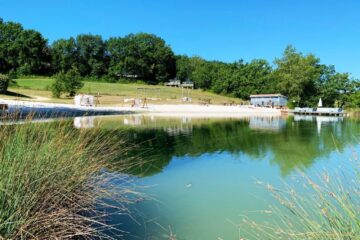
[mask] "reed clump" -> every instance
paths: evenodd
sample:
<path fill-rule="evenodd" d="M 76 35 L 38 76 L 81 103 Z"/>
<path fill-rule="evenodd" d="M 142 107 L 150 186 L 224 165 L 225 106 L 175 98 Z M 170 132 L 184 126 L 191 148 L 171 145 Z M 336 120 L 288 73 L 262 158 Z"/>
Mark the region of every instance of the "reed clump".
<path fill-rule="evenodd" d="M 265 222 L 255 221 L 248 216 L 244 216 L 242 223 L 239 227 L 243 234 L 248 236 L 242 239 L 288 239 L 301 240 L 305 239 L 310 240 L 355 240 L 360 239 L 360 189 L 359 185 L 360 179 L 360 166 L 356 153 L 354 157 L 350 162 L 346 161 L 344 165 L 337 170 L 330 173 L 326 171 L 318 174 L 314 177 L 310 177 L 306 174 L 301 172 L 297 175 L 297 181 L 290 184 L 285 184 L 281 187 L 277 187 L 261 182 L 257 182 L 268 190 L 272 195 L 275 201 L 267 206 Z"/>
<path fill-rule="evenodd" d="M 115 177 L 119 178 L 121 174 L 104 173 L 113 159 L 126 150 L 121 148 L 122 144 L 117 138 L 116 142 L 107 135 L 95 130 L 82 130 L 74 129 L 67 121 L 61 121 L 45 124 L 33 123 L 0 125 L 0 239 L 66 239 L 70 238 L 87 239 L 96 237 L 105 238 L 112 238 L 105 233 L 112 227 L 106 225 L 105 212 L 98 212 L 105 199 L 113 198 L 122 203 L 113 205 L 117 210 L 126 212 L 126 205 L 131 202 L 122 195 L 122 190 L 128 197 L 132 194 L 136 196 L 136 192 L 128 188 L 119 190 L 115 197 L 109 189 L 108 183 Z M 122 167 L 126 169 L 126 164 Z"/>

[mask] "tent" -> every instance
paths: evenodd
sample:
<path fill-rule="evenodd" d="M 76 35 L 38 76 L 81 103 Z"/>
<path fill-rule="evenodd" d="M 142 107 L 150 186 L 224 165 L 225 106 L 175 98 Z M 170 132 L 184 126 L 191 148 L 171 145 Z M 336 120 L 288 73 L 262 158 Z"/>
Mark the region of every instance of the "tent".
<path fill-rule="evenodd" d="M 81 94 L 74 97 L 74 102 L 76 106 L 95 106 L 94 101 L 95 103 L 94 98 L 95 97 L 91 95 L 87 95 Z"/>

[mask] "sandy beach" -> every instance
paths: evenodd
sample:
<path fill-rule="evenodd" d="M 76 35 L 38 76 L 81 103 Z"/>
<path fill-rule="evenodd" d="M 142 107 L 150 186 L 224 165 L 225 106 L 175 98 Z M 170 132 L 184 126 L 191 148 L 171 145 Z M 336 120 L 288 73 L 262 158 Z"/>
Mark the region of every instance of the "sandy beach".
<path fill-rule="evenodd" d="M 259 116 L 265 115 L 270 116 L 274 116 L 281 115 L 281 111 L 278 109 L 265 108 L 249 106 L 234 106 L 212 105 L 185 104 L 163 105 L 150 105 L 144 108 L 140 107 L 120 107 L 115 106 L 109 107 L 96 107 L 78 106 L 70 104 L 43 103 L 26 101 L 8 100 L 4 100 L 0 99 L 0 104 L 7 104 L 10 109 L 17 109 L 22 108 L 33 109 L 33 111 L 41 110 L 45 109 L 49 110 L 76 111 L 101 112 L 117 112 L 120 114 L 144 114 L 148 113 L 153 115 L 162 116 L 184 116 L 215 117 L 250 116 L 254 115 Z"/>
<path fill-rule="evenodd" d="M 281 111 L 277 109 L 265 108 L 257 108 L 250 106 L 232 106 L 214 105 L 210 105 L 206 106 L 193 104 L 194 105 L 154 105 L 149 107 L 146 111 L 153 115 L 162 116 L 169 116 L 180 117 L 185 115 L 195 117 L 228 117 L 251 116 L 255 115 L 260 116 L 264 115 L 273 116 L 281 115 Z"/>

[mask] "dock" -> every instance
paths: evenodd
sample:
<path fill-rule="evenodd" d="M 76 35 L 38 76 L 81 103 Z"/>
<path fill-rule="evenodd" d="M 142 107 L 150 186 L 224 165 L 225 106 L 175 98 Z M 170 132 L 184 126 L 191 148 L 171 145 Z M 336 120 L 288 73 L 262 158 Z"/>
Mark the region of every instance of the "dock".
<path fill-rule="evenodd" d="M 306 115 L 325 116 L 341 116 L 339 117 L 347 116 L 347 113 L 341 108 L 302 108 L 296 107 L 292 112 L 293 114 L 298 115 Z"/>

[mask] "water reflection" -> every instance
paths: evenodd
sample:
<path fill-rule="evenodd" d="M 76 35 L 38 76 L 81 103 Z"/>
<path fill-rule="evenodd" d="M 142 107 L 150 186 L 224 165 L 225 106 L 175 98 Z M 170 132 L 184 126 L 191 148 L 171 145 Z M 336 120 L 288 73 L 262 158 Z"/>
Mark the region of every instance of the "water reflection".
<path fill-rule="evenodd" d="M 286 123 L 286 119 L 285 117 L 277 116 L 275 117 L 251 117 L 249 122 L 250 122 L 249 126 L 251 129 L 268 130 L 279 131 L 285 127 Z"/>
<path fill-rule="evenodd" d="M 316 122 L 317 124 L 317 130 L 319 135 L 321 131 L 321 126 L 326 124 L 333 123 L 338 123 L 344 120 L 344 117 L 330 116 L 320 116 L 302 115 L 295 115 L 294 117 L 294 121 L 309 121 Z"/>
<path fill-rule="evenodd" d="M 94 121 L 95 117 L 91 116 L 89 117 L 75 117 L 74 120 L 74 127 L 78 129 L 85 129 L 94 128 Z"/>
<path fill-rule="evenodd" d="M 93 117 L 88 120 L 76 120 L 76 125 L 87 127 L 97 126 L 104 130 L 119 131 L 119 136 L 126 139 L 126 143 L 130 146 L 137 146 L 127 154 L 145 156 L 146 160 L 144 164 L 131 169 L 131 173 L 142 177 L 154 175 L 162 171 L 174 157 L 199 156 L 206 153 L 226 152 L 232 154 L 247 154 L 255 161 L 260 161 L 270 155 L 270 162 L 278 167 L 282 176 L 286 176 L 297 168 L 305 169 L 313 165 L 317 158 L 325 156 L 336 150 L 341 151 L 345 146 L 354 143 L 354 136 L 358 133 L 359 127 L 356 121 L 346 120 L 342 118 L 328 117 L 295 116 L 286 118 L 282 117 L 254 117 L 239 119 L 206 119 L 185 117 L 181 118 L 169 118 L 140 115 L 134 116 L 104 117 Z"/>
<path fill-rule="evenodd" d="M 95 118 L 93 124 L 104 132 L 126 139 L 126 144 L 131 147 L 127 153 L 129 157 L 146 159 L 130 169 L 126 172 L 137 177 L 140 185 L 151 186 L 144 191 L 157 200 L 141 202 L 136 207 L 142 214 L 139 225 L 122 218 L 112 219 L 110 223 L 119 224 L 133 234 L 127 239 L 160 239 L 170 224 L 171 229 L 181 239 L 234 239 L 238 237 L 236 230 L 226 219 L 238 219 L 241 214 L 267 208 L 268 198 L 254 186 L 254 179 L 273 182 L 280 178 L 285 180 L 298 169 L 308 171 L 316 167 L 329 168 L 348 158 L 350 148 L 356 148 L 360 130 L 359 122 L 351 119 L 318 117 L 250 117 L 238 119 L 174 118 L 139 116 L 108 117 Z M 116 164 L 122 164 L 123 155 L 110 171 L 117 171 Z"/>

